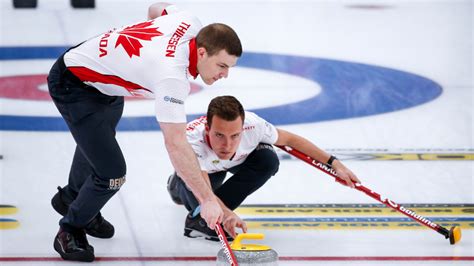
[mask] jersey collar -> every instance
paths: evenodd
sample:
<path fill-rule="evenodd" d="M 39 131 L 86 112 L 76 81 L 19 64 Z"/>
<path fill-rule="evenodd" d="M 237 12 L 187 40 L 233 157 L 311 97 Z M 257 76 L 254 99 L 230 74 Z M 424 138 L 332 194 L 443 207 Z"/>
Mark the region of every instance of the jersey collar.
<path fill-rule="evenodd" d="M 192 75 L 194 79 L 196 79 L 198 75 L 197 70 L 197 50 L 195 38 L 194 38 L 190 40 L 189 45 L 189 63 L 188 70 L 190 74 L 191 75 Z"/>

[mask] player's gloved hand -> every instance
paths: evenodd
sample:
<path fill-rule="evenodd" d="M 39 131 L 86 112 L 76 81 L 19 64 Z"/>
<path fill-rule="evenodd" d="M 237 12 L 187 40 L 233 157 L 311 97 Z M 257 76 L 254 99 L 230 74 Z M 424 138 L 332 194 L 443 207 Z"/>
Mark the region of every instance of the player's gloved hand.
<path fill-rule="evenodd" d="M 232 211 L 230 211 L 225 215 L 223 223 L 225 231 L 226 230 L 234 239 L 237 235 L 237 234 L 235 230 L 236 227 L 241 229 L 243 233 L 247 233 L 247 226 L 245 222 L 236 214 Z"/>
<path fill-rule="evenodd" d="M 332 168 L 337 172 L 338 177 L 339 177 L 345 181 L 345 185 L 343 182 L 342 184 L 350 187 L 352 188 L 356 187 L 354 183 L 361 183 L 360 181 L 354 173 L 346 167 L 338 160 L 334 160 L 332 164 Z"/>
<path fill-rule="evenodd" d="M 224 216 L 223 211 L 218 202 L 215 197 L 213 197 L 201 203 L 201 211 L 200 213 L 202 218 L 206 221 L 207 225 L 210 229 L 215 230 L 215 227 L 216 223 L 222 223 L 223 218 Z"/>

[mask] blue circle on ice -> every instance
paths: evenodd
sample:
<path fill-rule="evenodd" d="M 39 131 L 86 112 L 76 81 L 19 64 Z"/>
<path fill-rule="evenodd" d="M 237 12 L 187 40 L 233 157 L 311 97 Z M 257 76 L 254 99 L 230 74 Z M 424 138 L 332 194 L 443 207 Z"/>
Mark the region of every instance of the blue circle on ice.
<path fill-rule="evenodd" d="M 239 67 L 253 68 L 284 73 L 308 79 L 318 83 L 322 89 L 321 93 L 309 98 L 293 103 L 251 110 L 275 125 L 281 125 L 316 122 L 367 116 L 400 110 L 423 104 L 437 98 L 442 92 L 441 86 L 432 80 L 407 72 L 383 67 L 344 61 L 298 56 L 246 52 L 238 62 Z M 61 117 L 30 116 L 0 115 L 0 130 L 45 131 L 68 131 L 67 126 Z M 0 47 L 0 60 L 45 59 L 56 59 L 67 47 Z M 141 116 L 139 117 L 122 117 L 117 130 L 128 131 L 137 131 L 160 130 L 154 116 Z M 188 122 L 205 114 L 188 115 Z M 288 94 L 293 91 L 288 87 Z"/>

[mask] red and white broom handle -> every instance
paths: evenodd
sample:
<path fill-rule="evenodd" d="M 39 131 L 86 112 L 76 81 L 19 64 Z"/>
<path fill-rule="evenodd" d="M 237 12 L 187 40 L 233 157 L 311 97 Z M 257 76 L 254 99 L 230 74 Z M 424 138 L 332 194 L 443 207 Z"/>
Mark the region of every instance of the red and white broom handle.
<path fill-rule="evenodd" d="M 222 245 L 224 253 L 226 256 L 231 266 L 238 266 L 237 260 L 229 244 L 225 235 L 224 231 L 219 223 L 216 223 L 215 230 Z"/>
<path fill-rule="evenodd" d="M 369 196 L 391 208 L 415 220 L 421 224 L 426 226 L 434 230 L 448 238 L 450 233 L 449 230 L 417 214 L 413 211 L 406 208 L 381 195 L 362 185 L 358 183 L 355 183 L 355 189 L 363 192 Z M 288 146 L 276 146 L 290 154 L 318 169 L 334 177 L 336 180 L 338 182 L 345 185 L 346 183 L 342 178 L 338 177 L 336 171 L 332 168 L 323 163 L 320 162 L 297 150 Z"/>

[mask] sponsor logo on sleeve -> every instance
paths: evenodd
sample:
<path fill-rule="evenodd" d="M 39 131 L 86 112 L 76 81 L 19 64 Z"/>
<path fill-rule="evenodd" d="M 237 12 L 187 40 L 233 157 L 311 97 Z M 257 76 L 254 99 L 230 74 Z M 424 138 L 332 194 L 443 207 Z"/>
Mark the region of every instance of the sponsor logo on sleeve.
<path fill-rule="evenodd" d="M 184 103 L 184 101 L 179 99 L 174 98 L 169 96 L 165 96 L 164 99 L 165 102 L 169 102 L 171 103 L 183 105 Z"/>

